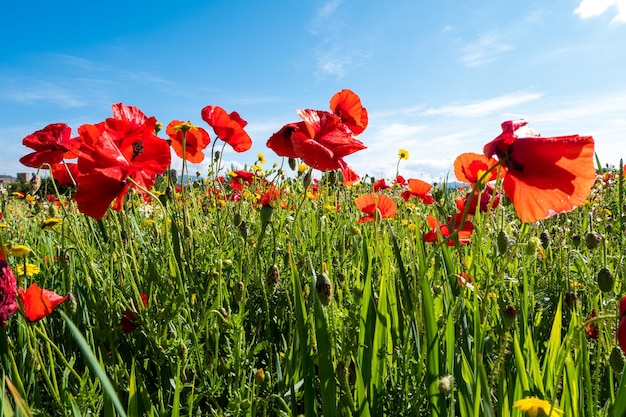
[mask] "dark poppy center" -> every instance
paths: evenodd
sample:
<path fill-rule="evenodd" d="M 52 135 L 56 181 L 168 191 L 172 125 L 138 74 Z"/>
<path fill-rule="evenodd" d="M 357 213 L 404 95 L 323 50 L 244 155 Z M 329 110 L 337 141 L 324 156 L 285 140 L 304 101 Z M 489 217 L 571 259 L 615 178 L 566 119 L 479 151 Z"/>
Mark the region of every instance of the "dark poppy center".
<path fill-rule="evenodd" d="M 514 144 L 510 144 L 504 150 L 500 147 L 496 147 L 496 153 L 499 159 L 504 160 L 506 165 L 508 169 L 514 170 L 518 172 L 524 172 L 524 165 L 517 161 L 512 157 L 513 149 Z"/>
<path fill-rule="evenodd" d="M 131 159 L 131 161 L 133 160 L 144 152 L 144 147 L 141 140 L 136 140 L 138 141 L 133 142 L 132 146 L 133 152 Z"/>

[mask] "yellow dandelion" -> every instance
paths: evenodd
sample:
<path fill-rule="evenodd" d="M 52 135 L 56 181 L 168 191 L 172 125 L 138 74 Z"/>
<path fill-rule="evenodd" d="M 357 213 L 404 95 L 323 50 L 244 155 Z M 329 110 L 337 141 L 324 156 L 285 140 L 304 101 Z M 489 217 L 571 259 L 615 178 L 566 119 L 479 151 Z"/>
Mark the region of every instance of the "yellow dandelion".
<path fill-rule="evenodd" d="M 558 417 L 562 415 L 563 411 L 557 408 L 552 406 L 549 402 L 540 399 L 536 397 L 529 397 L 516 401 L 513 405 L 514 408 L 518 408 L 520 411 L 525 413 L 531 417 Z"/>
<path fill-rule="evenodd" d="M 16 257 L 20 257 L 28 255 L 31 251 L 31 250 L 28 246 L 22 245 L 14 245 L 8 251 L 9 255 Z"/>
<path fill-rule="evenodd" d="M 17 275 L 21 277 L 25 275 L 28 277 L 32 277 L 40 272 L 40 268 L 36 265 L 35 264 L 27 263 L 26 266 L 26 272 L 24 272 L 24 265 L 20 264 L 15 267 L 15 271 Z"/>
<path fill-rule="evenodd" d="M 25 198 L 25 201 L 31 205 L 32 205 L 36 204 L 36 200 L 33 196 L 29 195 L 28 194 Z"/>
<path fill-rule="evenodd" d="M 50 229 L 54 228 L 54 227 L 62 224 L 63 220 L 64 219 L 54 217 L 50 217 L 45 220 L 44 221 L 41 225 L 41 229 L 47 230 Z"/>
<path fill-rule="evenodd" d="M 265 373 L 263 368 L 259 368 L 255 373 L 254 378 L 255 382 L 259 384 L 263 382 L 265 379 Z"/>
<path fill-rule="evenodd" d="M 258 153 L 257 155 L 257 159 L 259 164 L 263 164 L 267 162 L 266 161 L 265 157 L 263 153 Z"/>
<path fill-rule="evenodd" d="M 152 226 L 155 222 L 153 219 L 145 219 L 143 223 L 143 227 L 148 227 Z"/>
<path fill-rule="evenodd" d="M 263 172 L 264 168 L 259 165 L 257 165 L 255 164 L 250 167 L 252 171 L 260 173 L 261 172 Z"/>
<path fill-rule="evenodd" d="M 299 163 L 298 166 L 298 171 L 299 173 L 303 173 L 307 171 L 308 167 L 307 165 L 303 163 Z"/>
<path fill-rule="evenodd" d="M 409 153 L 408 151 L 404 149 L 400 149 L 398 152 L 398 155 L 399 159 L 404 160 L 408 160 L 409 158 Z"/>

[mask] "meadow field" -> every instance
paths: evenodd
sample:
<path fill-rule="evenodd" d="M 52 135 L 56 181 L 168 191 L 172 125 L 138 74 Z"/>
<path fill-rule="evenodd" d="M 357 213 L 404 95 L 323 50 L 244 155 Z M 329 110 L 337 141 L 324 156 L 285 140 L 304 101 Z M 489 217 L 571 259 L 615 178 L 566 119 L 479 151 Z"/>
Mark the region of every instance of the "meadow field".
<path fill-rule="evenodd" d="M 626 416 L 626 379 L 623 374 L 626 339 L 624 268 L 625 212 L 623 166 L 604 166 L 593 153 L 591 140 L 578 137 L 548 138 L 509 136 L 487 145 L 483 154 L 462 154 L 452 168 L 450 180 L 468 184 L 461 188 L 402 177 L 402 164 L 410 152 L 399 149 L 397 176 L 385 179 L 354 175 L 342 159 L 361 145 L 317 136 L 326 115 L 285 126 L 268 146 L 284 159 L 272 167 L 262 154 L 244 170 L 222 165 L 222 147 L 240 144 L 210 122 L 220 140 L 206 141 L 190 123 L 171 122 L 158 145 L 170 153 L 170 146 L 187 161 L 200 151 L 211 161 L 209 172 L 194 174 L 184 186 L 166 173 L 171 160 L 151 153 L 148 144 L 160 127 L 128 107 L 114 107 L 114 119 L 78 129 L 83 143 L 62 149 L 63 157 L 78 157 L 77 171 L 38 149 L 28 161 L 55 177 L 2 187 L 0 195 L 0 359 L 2 372 L 0 408 L 5 416 L 317 416 Z M 333 128 L 355 138 L 359 123 L 348 119 L 340 101 L 330 108 L 343 125 Z M 307 148 L 312 138 L 315 146 L 339 143 L 327 161 Z M 145 123 L 152 132 L 149 139 L 136 127 Z M 109 131 L 127 132 L 111 140 Z M 59 152 L 59 141 L 46 151 Z M 119 128 L 122 119 L 133 126 Z"/>

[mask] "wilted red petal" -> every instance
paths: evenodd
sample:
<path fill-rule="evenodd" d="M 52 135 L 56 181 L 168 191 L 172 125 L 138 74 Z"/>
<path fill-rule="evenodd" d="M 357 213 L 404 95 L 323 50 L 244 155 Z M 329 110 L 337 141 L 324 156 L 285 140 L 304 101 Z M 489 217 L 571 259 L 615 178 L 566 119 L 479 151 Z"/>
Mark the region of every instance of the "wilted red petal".
<path fill-rule="evenodd" d="M 330 109 L 335 115 L 339 116 L 342 122 L 351 130 L 354 135 L 358 135 L 364 131 L 368 124 L 368 115 L 366 110 L 362 105 L 359 96 L 350 90 L 344 89 L 332 96 L 330 103 Z"/>
<path fill-rule="evenodd" d="M 39 320 L 51 313 L 57 305 L 63 302 L 67 299 L 67 296 L 61 296 L 52 291 L 40 288 L 37 283 L 32 283 L 26 291 L 22 288 L 18 288 L 18 295 L 24 307 L 24 312 L 27 319 L 32 322 Z"/>

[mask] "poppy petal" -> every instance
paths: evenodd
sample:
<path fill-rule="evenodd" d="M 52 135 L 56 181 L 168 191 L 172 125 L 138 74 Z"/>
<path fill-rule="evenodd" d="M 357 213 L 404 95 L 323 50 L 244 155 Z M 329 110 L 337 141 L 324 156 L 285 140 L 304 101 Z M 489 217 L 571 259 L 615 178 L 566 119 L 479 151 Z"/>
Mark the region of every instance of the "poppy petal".
<path fill-rule="evenodd" d="M 26 291 L 22 287 L 18 288 L 18 295 L 24 307 L 26 318 L 32 322 L 39 320 L 45 317 L 53 311 L 57 305 L 63 302 L 67 299 L 67 296 L 61 296 L 52 291 L 40 288 L 37 283 L 32 283 Z"/>

